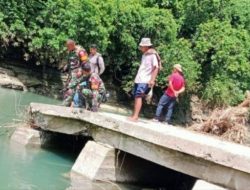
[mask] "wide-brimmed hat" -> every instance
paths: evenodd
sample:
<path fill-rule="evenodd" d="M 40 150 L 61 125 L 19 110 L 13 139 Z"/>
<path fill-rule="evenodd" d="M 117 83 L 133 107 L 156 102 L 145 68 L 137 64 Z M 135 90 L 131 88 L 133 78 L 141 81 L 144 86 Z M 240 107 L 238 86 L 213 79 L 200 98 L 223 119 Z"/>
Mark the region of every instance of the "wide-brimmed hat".
<path fill-rule="evenodd" d="M 180 64 L 176 64 L 172 67 L 178 70 L 179 72 L 183 72 L 182 67 Z"/>
<path fill-rule="evenodd" d="M 151 43 L 151 39 L 149 38 L 142 38 L 140 43 L 139 46 L 144 47 L 148 47 L 154 45 Z"/>

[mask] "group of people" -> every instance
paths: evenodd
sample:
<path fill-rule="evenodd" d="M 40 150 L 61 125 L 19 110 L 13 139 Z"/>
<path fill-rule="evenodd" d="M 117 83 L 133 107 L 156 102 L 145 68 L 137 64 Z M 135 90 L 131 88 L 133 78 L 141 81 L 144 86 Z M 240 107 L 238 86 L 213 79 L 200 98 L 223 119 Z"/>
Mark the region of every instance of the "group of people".
<path fill-rule="evenodd" d="M 77 46 L 73 40 L 68 40 L 66 44 L 68 52 L 67 64 L 64 68 L 64 71 L 68 71 L 68 78 L 64 93 L 64 105 L 73 107 L 82 108 L 93 111 L 97 111 L 101 103 L 105 98 L 106 93 L 105 86 L 100 76 L 104 72 L 105 68 L 103 58 L 100 53 L 97 52 L 97 46 L 93 44 L 90 48 L 90 54 L 88 55 L 87 51 L 79 46 Z M 134 122 L 138 120 L 143 101 L 143 100 L 154 87 L 157 77 L 162 67 L 160 56 L 154 48 L 150 38 L 142 38 L 139 47 L 142 54 L 141 64 L 136 76 L 134 83 L 135 83 L 133 93 L 135 101 L 133 115 L 128 119 Z M 185 81 L 181 64 L 175 64 L 173 67 L 172 74 L 167 77 L 168 88 L 167 88 L 159 101 L 153 121 L 158 121 L 170 123 L 172 117 L 173 109 L 179 95 L 185 91 Z M 167 112 L 164 111 L 166 108 Z"/>
<path fill-rule="evenodd" d="M 100 76 L 104 72 L 105 68 L 104 62 L 103 58 L 100 53 L 97 52 L 97 46 L 94 44 L 90 46 L 90 55 L 86 50 L 80 46 L 76 45 L 76 43 L 72 40 L 67 40 L 66 45 L 68 51 L 67 60 L 67 64 L 64 66 L 63 71 L 68 73 L 68 77 L 64 88 L 63 97 L 64 100 L 62 105 L 77 108 L 84 108 L 96 112 L 100 106 L 101 102 L 104 101 L 106 94 L 105 86 Z"/>
<path fill-rule="evenodd" d="M 161 60 L 159 55 L 154 48 L 150 38 L 142 38 L 142 39 L 139 45 L 141 51 L 143 55 L 142 54 L 141 64 L 136 76 L 134 83 L 135 83 L 133 92 L 135 100 L 134 109 L 133 115 L 128 120 L 134 121 L 138 121 L 140 111 L 142 106 L 143 98 L 153 89 L 158 74 L 162 68 Z M 168 83 L 168 87 L 164 93 L 161 97 L 156 110 L 155 116 L 153 120 L 156 121 L 171 123 L 171 120 L 174 106 L 179 95 L 185 91 L 185 81 L 181 64 L 175 64 L 173 67 L 172 74 L 165 79 Z M 167 112 L 164 110 L 167 109 Z"/>

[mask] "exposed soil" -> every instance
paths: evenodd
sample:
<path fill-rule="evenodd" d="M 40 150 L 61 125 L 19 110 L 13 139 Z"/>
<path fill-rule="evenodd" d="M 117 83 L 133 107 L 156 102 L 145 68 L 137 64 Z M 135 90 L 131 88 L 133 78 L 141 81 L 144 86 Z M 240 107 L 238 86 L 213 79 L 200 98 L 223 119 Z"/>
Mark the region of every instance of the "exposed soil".
<path fill-rule="evenodd" d="M 249 131 L 250 127 L 250 114 L 249 116 L 250 110 L 250 93 L 248 92 L 246 96 L 246 98 L 242 103 L 235 107 L 231 107 L 220 109 L 216 109 L 211 113 L 207 119 L 203 120 L 199 123 L 196 123 L 190 127 L 189 128 L 189 129 L 200 132 L 218 136 L 226 140 L 242 144 L 249 144 L 250 135 Z"/>

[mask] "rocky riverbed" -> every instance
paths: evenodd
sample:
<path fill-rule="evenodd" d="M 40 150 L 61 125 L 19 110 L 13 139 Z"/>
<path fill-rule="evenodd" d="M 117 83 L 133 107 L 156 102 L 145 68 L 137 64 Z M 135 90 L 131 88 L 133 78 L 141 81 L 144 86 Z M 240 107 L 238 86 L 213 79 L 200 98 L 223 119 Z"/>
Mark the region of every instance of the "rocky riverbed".
<path fill-rule="evenodd" d="M 26 87 L 23 82 L 16 77 L 15 76 L 14 72 L 13 72 L 10 70 L 2 68 L 0 68 L 0 86 L 6 88 L 14 89 L 19 90 L 26 90 Z"/>
<path fill-rule="evenodd" d="M 61 94 L 61 90 L 63 87 L 63 80 L 65 80 L 65 75 L 63 75 L 58 71 L 54 69 L 49 69 L 44 73 L 41 72 L 37 69 L 21 67 L 22 66 L 15 66 L 15 64 L 4 63 L 0 63 L 0 87 L 24 91 L 28 91 L 58 99 L 60 98 Z"/>
<path fill-rule="evenodd" d="M 24 91 L 27 91 L 46 96 L 58 99 L 62 99 L 62 91 L 64 82 L 67 80 L 67 76 L 65 73 L 61 73 L 58 69 L 54 68 L 47 68 L 46 71 L 42 72 L 43 68 L 34 67 L 30 67 L 23 65 L 19 63 L 0 62 L 0 87 Z M 112 104 L 117 105 L 119 101 L 119 106 L 122 102 L 126 102 L 126 106 L 128 103 L 128 99 L 127 95 L 113 84 L 113 80 L 107 75 L 102 77 L 106 87 L 110 94 L 109 102 Z"/>

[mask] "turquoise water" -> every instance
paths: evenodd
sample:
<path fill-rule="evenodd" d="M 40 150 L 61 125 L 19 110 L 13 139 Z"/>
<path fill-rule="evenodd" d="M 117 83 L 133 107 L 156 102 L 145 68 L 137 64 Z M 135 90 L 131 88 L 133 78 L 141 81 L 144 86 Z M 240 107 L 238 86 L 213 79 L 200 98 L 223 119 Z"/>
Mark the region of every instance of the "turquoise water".
<path fill-rule="evenodd" d="M 63 177 L 62 174 L 69 171 L 72 165 L 72 160 L 66 159 L 55 153 L 44 150 L 32 149 L 26 149 L 23 147 L 15 144 L 11 144 L 6 137 L 0 137 L 0 148 L 1 152 L 0 161 L 0 170 L 1 174 L 0 181 L 1 186 L 0 189 L 7 190 L 21 189 L 26 190 L 51 189 L 64 189 L 70 185 L 70 181 Z"/>
<path fill-rule="evenodd" d="M 2 127 L 8 125 L 8 123 L 14 123 L 20 121 L 25 115 L 25 110 L 31 102 L 36 102 L 52 104 L 60 104 L 59 101 L 31 93 L 4 89 L 0 88 L 0 190 L 63 190 L 73 186 L 70 190 L 133 190 L 139 189 L 134 187 L 114 184 L 108 182 L 102 183 L 93 183 L 86 179 L 71 181 L 66 177 L 75 161 L 75 157 L 66 151 L 55 149 L 27 148 L 10 141 L 11 130 L 9 131 Z"/>
<path fill-rule="evenodd" d="M 17 144 L 11 143 L 9 140 L 9 133 L 3 133 L 3 129 L 0 129 L 0 175 L 1 173 L 0 182 L 0 189 L 6 190 L 25 189 L 23 190 L 50 189 L 64 189 L 70 185 L 70 181 L 61 175 L 69 171 L 74 161 L 67 156 L 60 155 L 55 152 L 42 149 L 27 149 Z M 5 126 L 9 123 L 20 121 L 24 115 L 24 111 L 31 102 L 36 102 L 54 104 L 59 104 L 59 101 L 30 93 L 4 89 L 0 88 L 0 126 Z"/>
<path fill-rule="evenodd" d="M 31 93 L 12 90 L 0 88 L 0 126 L 2 126 L 7 123 L 14 122 L 19 119 L 23 116 L 25 112 L 24 111 L 31 102 L 45 103 L 52 104 L 59 104 L 61 103 L 57 100 L 49 98 Z"/>

